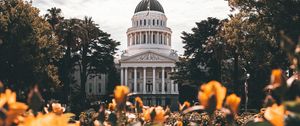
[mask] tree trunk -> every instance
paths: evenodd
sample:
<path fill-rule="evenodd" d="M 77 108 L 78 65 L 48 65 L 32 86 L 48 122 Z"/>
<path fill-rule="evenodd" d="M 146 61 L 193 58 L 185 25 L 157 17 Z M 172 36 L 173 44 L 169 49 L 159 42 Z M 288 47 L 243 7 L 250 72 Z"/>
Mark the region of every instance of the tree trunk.
<path fill-rule="evenodd" d="M 233 81 L 233 88 L 235 89 L 233 89 L 235 93 L 240 94 L 239 89 L 239 74 L 238 67 L 239 69 L 238 61 L 239 63 L 238 59 L 239 61 L 238 56 L 238 52 L 236 46 L 233 51 L 234 62 L 234 66 Z"/>
<path fill-rule="evenodd" d="M 85 87 L 87 79 L 87 52 L 88 48 L 87 50 L 87 45 L 84 44 L 82 48 L 83 48 L 82 51 L 82 62 L 81 64 L 82 70 L 80 74 L 80 78 L 81 90 L 81 96 L 82 100 L 86 100 L 86 94 L 85 89 L 86 91 Z"/>

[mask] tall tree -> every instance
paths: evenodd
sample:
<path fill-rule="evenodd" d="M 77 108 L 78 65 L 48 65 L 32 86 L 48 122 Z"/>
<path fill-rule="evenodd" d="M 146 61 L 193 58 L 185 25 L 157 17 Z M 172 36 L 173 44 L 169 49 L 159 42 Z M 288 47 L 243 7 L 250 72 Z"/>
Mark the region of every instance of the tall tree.
<path fill-rule="evenodd" d="M 221 27 L 221 21 L 215 18 L 209 18 L 200 22 L 196 23 L 196 27 L 192 29 L 192 33 L 183 32 L 182 34 L 183 44 L 185 44 L 184 48 L 185 50 L 184 55 L 177 64 L 178 70 L 179 71 L 175 73 L 173 77 L 177 83 L 182 84 L 187 84 L 197 86 L 202 83 L 206 82 L 212 79 L 220 81 L 221 77 L 220 73 L 221 69 L 219 59 L 220 53 L 217 48 L 221 47 L 222 43 L 218 34 Z M 212 46 L 216 44 L 218 46 Z"/>
<path fill-rule="evenodd" d="M 228 22 L 224 25 L 223 36 L 228 44 L 235 50 L 237 57 L 235 59 L 236 65 L 246 69 L 251 75 L 250 79 L 249 90 L 250 99 L 254 106 L 252 107 L 261 107 L 259 105 L 264 94 L 262 90 L 263 88 L 269 81 L 264 78 L 268 78 L 271 68 L 280 68 L 287 70 L 289 64 L 285 53 L 280 47 L 281 33 L 283 33 L 290 37 L 293 41 L 297 41 L 299 34 L 300 23 L 298 18 L 300 13 L 299 8 L 300 2 L 292 0 L 288 1 L 279 0 L 267 1 L 260 0 L 256 1 L 252 0 L 229 0 L 229 6 L 238 13 L 231 16 Z M 236 89 L 241 89 L 242 85 L 242 81 L 234 77 Z M 234 67 L 235 71 L 235 77 L 241 73 L 241 69 L 237 67 Z"/>
<path fill-rule="evenodd" d="M 47 8 L 48 13 L 45 15 L 45 19 L 49 22 L 54 32 L 56 30 L 56 26 L 63 20 L 63 18 L 61 14 L 62 12 L 60 8 L 52 7 L 54 8 L 48 9 Z"/>
<path fill-rule="evenodd" d="M 21 89 L 23 90 L 34 84 L 40 84 L 40 87 L 43 87 L 51 85 L 58 85 L 60 82 L 58 78 L 57 69 L 53 63 L 55 61 L 59 59 L 61 55 L 59 46 L 55 37 L 51 37 L 52 33 L 51 27 L 48 22 L 39 16 L 39 9 L 32 7 L 31 3 L 20 0 L 10 0 L 8 1 L 0 1 L 0 39 L 3 41 L 0 45 L 0 80 L 4 81 L 10 88 L 18 90 Z"/>
<path fill-rule="evenodd" d="M 117 48 L 116 47 L 120 44 L 114 40 L 110 38 L 110 35 L 100 30 L 97 24 L 96 25 L 92 19 L 93 18 L 85 17 L 85 19 L 81 21 L 80 25 L 81 29 L 81 35 L 80 40 L 77 47 L 77 51 L 75 54 L 76 61 L 75 59 L 76 64 L 79 68 L 80 76 L 80 86 L 81 84 L 80 91 L 81 97 L 85 99 L 86 94 L 85 89 L 86 82 L 89 76 L 90 77 L 91 77 L 99 75 L 114 70 L 115 65 L 114 62 L 114 58 L 113 56 L 116 52 Z"/>

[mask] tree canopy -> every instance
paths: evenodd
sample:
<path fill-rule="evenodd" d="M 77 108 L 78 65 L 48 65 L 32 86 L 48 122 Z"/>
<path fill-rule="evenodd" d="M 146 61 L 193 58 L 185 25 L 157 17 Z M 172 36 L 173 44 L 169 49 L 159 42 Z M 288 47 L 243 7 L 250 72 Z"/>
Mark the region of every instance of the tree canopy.
<path fill-rule="evenodd" d="M 31 85 L 38 84 L 42 86 L 49 85 L 55 85 L 57 86 L 60 82 L 57 72 L 57 67 L 52 63 L 58 60 L 61 56 L 60 46 L 57 42 L 57 38 L 52 36 L 51 25 L 41 17 L 39 15 L 39 10 L 31 5 L 31 3 L 20 0 L 10 0 L 8 1 L 1 1 L 0 6 L 0 38 L 2 42 L 0 44 L 0 79 L 8 86 L 13 89 L 27 89 Z"/>

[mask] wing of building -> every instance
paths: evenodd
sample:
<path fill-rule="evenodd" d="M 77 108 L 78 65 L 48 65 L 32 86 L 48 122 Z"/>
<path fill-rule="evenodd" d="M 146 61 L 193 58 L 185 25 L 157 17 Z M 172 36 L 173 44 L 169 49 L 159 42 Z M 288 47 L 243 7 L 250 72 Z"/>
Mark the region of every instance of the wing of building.
<path fill-rule="evenodd" d="M 177 107 L 178 95 L 178 85 L 174 83 L 174 81 L 170 79 L 170 73 L 176 70 L 175 68 L 175 64 L 178 60 L 178 56 L 175 50 L 171 48 L 172 43 L 171 38 L 172 33 L 171 29 L 167 25 L 167 18 L 165 14 L 164 10 L 161 4 L 156 0 L 142 0 L 136 7 L 134 14 L 131 20 L 132 22 L 132 27 L 128 28 L 127 33 L 127 49 L 123 51 L 123 53 L 119 62 L 120 68 L 121 84 L 128 86 L 133 94 L 131 98 L 138 96 L 142 98 L 142 99 L 146 105 L 159 105 L 166 106 Z"/>

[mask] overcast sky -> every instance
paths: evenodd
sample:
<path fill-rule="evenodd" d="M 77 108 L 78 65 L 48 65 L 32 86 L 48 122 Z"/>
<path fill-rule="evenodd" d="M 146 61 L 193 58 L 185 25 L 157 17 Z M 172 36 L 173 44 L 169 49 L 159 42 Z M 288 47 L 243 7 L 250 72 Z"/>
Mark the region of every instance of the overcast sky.
<path fill-rule="evenodd" d="M 99 25 L 102 30 L 111 34 L 112 38 L 120 42 L 119 51 L 126 49 L 127 44 L 127 40 L 126 35 L 127 28 L 131 27 L 131 17 L 133 16 L 135 8 L 141 0 L 33 0 L 33 5 L 41 10 L 41 14 L 44 15 L 49 8 L 54 7 L 61 8 L 65 18 L 72 18 L 74 17 L 82 19 L 85 15 L 93 18 L 95 22 Z M 220 19 L 227 18 L 230 12 L 230 8 L 228 6 L 227 1 L 223 0 L 158 0 L 162 5 L 164 9 L 166 15 L 168 19 L 168 26 L 173 30 L 172 39 L 172 48 L 176 49 L 181 55 L 184 51 L 181 37 L 182 30 L 183 31 L 191 32 L 191 28 L 195 27 L 195 23 L 205 19 L 208 17 L 216 17 Z"/>

